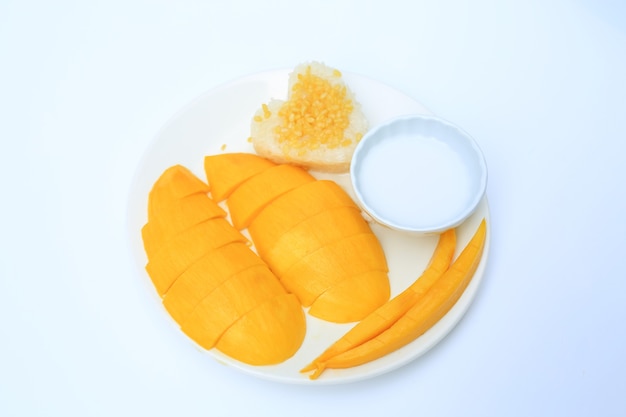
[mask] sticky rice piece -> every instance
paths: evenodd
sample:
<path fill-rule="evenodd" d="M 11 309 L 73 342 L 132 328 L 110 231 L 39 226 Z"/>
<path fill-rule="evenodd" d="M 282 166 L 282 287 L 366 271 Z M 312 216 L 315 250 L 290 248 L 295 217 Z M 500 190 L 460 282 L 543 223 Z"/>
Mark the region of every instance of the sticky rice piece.
<path fill-rule="evenodd" d="M 272 99 L 257 110 L 251 123 L 251 134 L 252 142 L 257 153 L 277 163 L 291 163 L 310 169 L 325 172 L 348 172 L 354 149 L 368 128 L 368 122 L 352 92 L 346 85 L 339 71 L 320 63 L 313 62 L 298 65 L 290 75 L 288 83 L 289 93 L 287 100 Z"/>

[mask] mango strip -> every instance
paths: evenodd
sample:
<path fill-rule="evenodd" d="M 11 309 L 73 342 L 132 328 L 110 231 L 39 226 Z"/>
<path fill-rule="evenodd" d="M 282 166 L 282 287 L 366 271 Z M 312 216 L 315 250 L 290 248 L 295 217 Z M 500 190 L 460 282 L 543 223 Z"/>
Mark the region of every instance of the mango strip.
<path fill-rule="evenodd" d="M 481 259 L 486 237 L 486 223 L 483 219 L 472 238 L 455 261 L 451 265 L 422 297 L 388 328 L 373 338 L 344 351 L 347 342 L 341 342 L 334 349 L 344 352 L 332 356 L 322 354 L 322 360 L 317 359 L 310 365 L 304 368 L 302 372 L 316 370 L 309 378 L 316 380 L 325 369 L 332 368 L 347 368 L 360 365 L 382 357 L 408 344 L 423 334 L 442 318 L 458 300 L 471 280 Z"/>

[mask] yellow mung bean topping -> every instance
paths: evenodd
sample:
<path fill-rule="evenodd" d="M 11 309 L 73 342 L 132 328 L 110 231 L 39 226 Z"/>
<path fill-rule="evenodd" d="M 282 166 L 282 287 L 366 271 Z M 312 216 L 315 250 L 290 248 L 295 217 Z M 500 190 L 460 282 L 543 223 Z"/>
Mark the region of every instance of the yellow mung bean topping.
<path fill-rule="evenodd" d="M 312 68 L 308 67 L 306 72 L 298 74 L 298 81 L 293 85 L 290 97 L 281 107 L 278 114 L 281 119 L 281 124 L 277 126 L 275 132 L 278 142 L 285 150 L 296 149 L 301 153 L 319 148 L 322 144 L 330 149 L 340 147 L 349 146 L 352 141 L 344 138 L 344 132 L 349 125 L 350 121 L 349 117 L 354 107 L 352 101 L 347 96 L 346 87 L 342 85 L 333 85 L 329 81 L 310 73 Z M 340 71 L 334 71 L 333 76 L 341 77 Z M 265 105 L 263 109 L 266 117 L 269 112 Z"/>

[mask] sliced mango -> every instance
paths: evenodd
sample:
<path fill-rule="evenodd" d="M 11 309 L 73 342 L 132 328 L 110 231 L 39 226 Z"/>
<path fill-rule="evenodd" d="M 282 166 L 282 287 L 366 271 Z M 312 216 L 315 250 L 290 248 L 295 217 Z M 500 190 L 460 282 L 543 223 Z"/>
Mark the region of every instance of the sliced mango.
<path fill-rule="evenodd" d="M 304 306 L 309 306 L 322 294 L 338 285 L 322 299 L 312 311 L 330 321 L 357 320 L 389 297 L 388 277 L 384 283 L 378 280 L 388 272 L 385 256 L 379 241 L 363 218 L 359 209 L 347 193 L 333 181 L 317 180 L 303 169 L 290 165 L 276 165 L 252 176 L 238 185 L 226 200 L 233 225 L 239 230 L 247 227 L 258 254 L 265 260 L 287 290 L 296 295 Z M 351 304 L 349 284 L 337 285 L 344 281 L 362 285 L 377 293 L 359 292 L 360 308 L 347 308 L 343 311 L 337 310 L 336 318 L 332 317 L 330 305 Z M 353 279 L 357 274 L 373 281 L 365 282 Z"/>
<path fill-rule="evenodd" d="M 365 311 L 378 307 L 380 300 L 389 298 L 388 280 L 380 280 L 387 272 L 386 260 L 380 244 L 349 195 L 334 182 L 326 180 L 319 181 L 302 168 L 289 165 L 278 165 L 252 154 L 224 154 L 205 158 L 205 170 L 212 194 L 217 199 L 226 198 L 232 224 L 238 231 L 248 227 L 257 250 L 288 290 L 293 291 L 306 307 L 320 298 L 312 312 L 332 321 L 357 320 Z M 182 318 L 202 300 L 187 297 L 180 301 L 173 297 L 166 306 Z M 193 282 L 193 286 L 200 285 L 195 274 L 189 274 L 190 278 L 181 279 L 180 293 L 189 292 L 187 282 Z M 350 295 L 358 295 L 359 308 L 335 308 L 330 306 L 351 303 Z M 171 245 L 180 238 L 175 234 L 166 245 Z M 351 292 L 350 285 L 361 285 L 360 289 Z M 160 242 L 166 240 L 163 232 L 161 237 L 152 239 Z M 333 309 L 338 312 L 335 318 L 328 312 Z M 144 234 L 153 233 L 148 226 Z M 183 226 L 171 226 L 176 229 Z"/>
<path fill-rule="evenodd" d="M 270 270 L 265 266 L 255 266 L 244 270 L 234 275 L 219 285 L 206 296 L 202 300 L 184 320 L 180 329 L 201 346 L 207 349 L 212 349 L 219 338 L 233 323 L 265 301 L 285 293 L 284 289 Z"/>
<path fill-rule="evenodd" d="M 196 176 L 187 168 L 181 165 L 175 165 L 166 169 L 157 180 L 149 193 L 148 202 L 149 207 L 148 211 L 152 212 L 154 207 L 161 207 L 164 201 L 175 200 L 197 193 L 209 193 L 210 187 Z"/>
<path fill-rule="evenodd" d="M 279 196 L 305 183 L 315 181 L 315 178 L 310 174 L 302 169 L 289 165 L 277 165 L 266 170 L 248 179 L 235 189 L 227 199 L 227 203 L 231 218 L 234 227 L 240 230 L 246 228 L 254 218 L 266 205 Z"/>
<path fill-rule="evenodd" d="M 225 354 L 251 365 L 270 365 L 279 363 L 294 355 L 304 340 L 306 325 L 304 313 L 298 300 L 293 294 L 282 294 L 266 301 L 244 315 L 224 332 L 215 346 L 219 350 Z"/>
<path fill-rule="evenodd" d="M 373 311 L 388 301 L 390 294 L 389 280 L 386 271 L 372 270 L 351 277 L 340 282 L 322 293 L 311 305 L 307 313 L 318 318 L 339 323 L 346 323 L 359 321 Z M 346 300 L 352 301 L 347 304 Z"/>
<path fill-rule="evenodd" d="M 362 216 L 359 210 L 351 206 L 344 206 L 325 210 L 302 221 L 280 236 L 276 236 L 271 233 L 254 233 L 250 231 L 258 253 L 269 263 L 276 274 L 280 275 L 284 273 L 294 264 L 311 253 L 338 240 L 357 234 L 366 233 L 371 233 L 371 228 Z"/>
<path fill-rule="evenodd" d="M 220 247 L 207 253 L 182 273 L 169 289 L 163 300 L 163 304 L 172 317 L 179 323 L 183 323 L 199 302 L 225 281 L 231 278 L 242 271 L 252 267 L 266 268 L 266 264 L 244 243 L 237 241 Z"/>
<path fill-rule="evenodd" d="M 227 198 L 235 188 L 248 179 L 257 174 L 275 165 L 273 162 L 254 154 L 246 153 L 225 153 L 223 154 L 209 155 L 204 158 L 204 167 L 207 179 L 211 189 L 211 194 L 214 200 L 219 202 Z"/>
<path fill-rule="evenodd" d="M 324 246 L 301 259 L 284 273 L 279 275 L 280 280 L 288 291 L 297 295 L 304 306 L 310 306 L 316 298 L 333 286 L 356 275 L 375 270 L 387 272 L 388 268 L 385 256 L 379 242 L 373 233 L 363 233 L 353 235 Z M 371 296 L 377 298 L 377 294 Z"/>
<path fill-rule="evenodd" d="M 226 212 L 220 207 L 204 193 L 196 193 L 182 198 L 162 201 L 162 205 L 157 209 L 153 208 L 153 212 L 149 214 L 149 220 L 142 229 L 142 235 L 145 249 L 147 253 L 153 253 L 157 251 L 159 247 L 179 233 L 199 223 L 213 218 L 222 217 L 226 217 Z"/>
<path fill-rule="evenodd" d="M 176 279 L 191 265 L 205 254 L 211 250 L 235 241 L 246 242 L 246 238 L 236 230 L 223 218 L 214 218 L 198 224 L 177 235 L 172 239 L 168 241 L 155 252 L 148 255 L 148 262 L 146 269 L 160 295 L 164 295 Z"/>
<path fill-rule="evenodd" d="M 189 223 L 196 222 L 214 217 L 226 217 L 226 212 L 221 207 L 204 192 L 198 192 L 182 197 L 162 200 L 158 205 L 153 205 L 148 214 L 148 222 L 156 222 L 167 223 L 162 225 L 173 228 L 172 222 L 190 225 Z M 180 231 L 185 228 L 179 228 Z"/>
<path fill-rule="evenodd" d="M 250 234 L 268 241 L 274 241 L 302 221 L 323 211 L 339 207 L 352 207 L 358 210 L 356 204 L 342 188 L 333 181 L 325 180 L 318 180 L 306 183 L 287 192 L 277 198 L 263 208 L 249 226 Z"/>
<path fill-rule="evenodd" d="M 146 269 L 163 301 L 164 306 L 185 333 L 201 346 L 210 349 L 214 347 L 222 335 L 226 336 L 222 348 L 235 359 L 256 364 L 279 363 L 291 357 L 302 343 L 306 327 L 302 309 L 294 295 L 288 294 L 278 279 L 258 255 L 252 251 L 246 238 L 228 222 L 226 212 L 207 196 L 208 187 L 182 166 L 175 166 L 165 172 L 156 183 L 149 197 L 148 222 L 141 230 L 148 259 Z M 233 342 L 242 343 L 238 348 Z"/>

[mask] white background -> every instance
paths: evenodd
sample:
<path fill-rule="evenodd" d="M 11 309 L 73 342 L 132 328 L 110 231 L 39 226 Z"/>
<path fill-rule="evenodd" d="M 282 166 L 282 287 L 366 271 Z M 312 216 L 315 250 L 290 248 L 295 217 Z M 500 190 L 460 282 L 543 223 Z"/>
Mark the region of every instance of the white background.
<path fill-rule="evenodd" d="M 618 0 L 526 1 L 451 0 L 433 1 L 238 1 L 2 1 L 0 12 L 0 415 L 5 416 L 342 416 L 622 416 L 626 414 L 626 186 L 626 6 Z M 246 74 L 287 67 L 313 59 L 382 81 L 416 98 L 437 114 L 463 127 L 479 141 L 488 162 L 492 244 L 484 281 L 468 314 L 445 340 L 417 361 L 384 376 L 349 385 L 314 387 L 266 382 L 234 371 L 199 353 L 184 337 L 168 337 L 163 315 L 135 268 L 127 246 L 126 212 L 131 179 L 142 155 L 161 126 L 183 106 L 207 90 Z"/>

